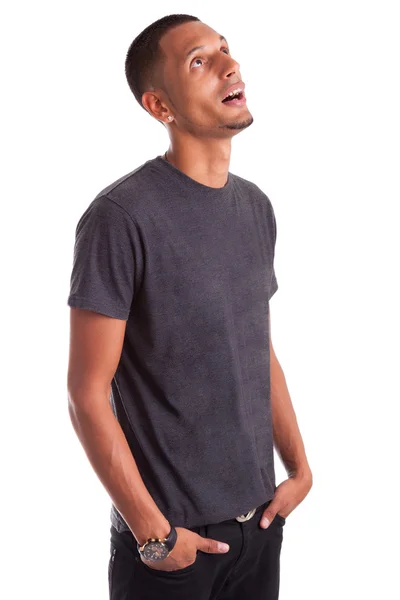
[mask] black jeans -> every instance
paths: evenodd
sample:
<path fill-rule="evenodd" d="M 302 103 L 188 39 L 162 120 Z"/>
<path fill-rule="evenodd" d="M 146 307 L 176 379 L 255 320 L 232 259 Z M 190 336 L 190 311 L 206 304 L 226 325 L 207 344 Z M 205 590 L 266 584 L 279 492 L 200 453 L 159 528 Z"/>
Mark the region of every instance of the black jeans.
<path fill-rule="evenodd" d="M 136 546 L 136 540 L 130 530 L 119 533 L 111 524 L 110 553 L 108 572 L 110 600 L 247 600 L 251 599 L 264 600 L 277 600 L 279 595 L 280 565 L 280 557 L 285 519 L 278 514 L 266 530 L 259 525 L 262 512 L 270 502 L 269 500 L 257 508 L 256 513 L 248 521 L 240 522 L 233 518 L 214 524 L 189 528 L 203 537 L 211 538 L 228 543 L 231 549 L 226 553 L 212 554 L 198 550 L 195 562 L 187 567 L 173 571 L 163 571 L 153 569 L 142 562 Z"/>

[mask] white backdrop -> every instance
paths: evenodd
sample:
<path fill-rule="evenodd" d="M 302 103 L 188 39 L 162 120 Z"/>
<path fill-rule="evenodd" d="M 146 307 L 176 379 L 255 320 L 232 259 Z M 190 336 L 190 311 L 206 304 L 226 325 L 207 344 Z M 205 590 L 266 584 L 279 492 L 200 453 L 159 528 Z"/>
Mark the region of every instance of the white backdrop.
<path fill-rule="evenodd" d="M 71 0 L 67 2 L 14 2 L 2 16 L 2 182 L 2 281 L 3 411 L 1 445 L 2 471 L 2 582 L 7 600 L 35 597 L 45 600 L 108 600 L 109 498 L 90 465 L 68 418 L 66 382 L 69 335 L 68 293 L 76 221 L 100 189 L 168 148 L 168 133 L 138 106 L 124 78 L 124 57 L 131 40 L 146 26 L 166 14 L 192 13 L 227 37 L 233 55 L 239 60 L 254 124 L 234 138 L 230 171 L 256 182 L 273 202 L 277 221 L 276 272 L 280 288 L 271 301 L 272 335 L 276 352 L 284 370 L 314 477 L 314 485 L 308 497 L 286 520 L 281 560 L 281 600 L 399 599 L 398 567 L 399 511 L 399 309 L 400 93 L 399 89 L 400 25 L 398 2 L 357 0 L 217 3 L 187 1 L 139 3 Z M 285 470 L 276 455 L 277 481 L 285 479 Z"/>

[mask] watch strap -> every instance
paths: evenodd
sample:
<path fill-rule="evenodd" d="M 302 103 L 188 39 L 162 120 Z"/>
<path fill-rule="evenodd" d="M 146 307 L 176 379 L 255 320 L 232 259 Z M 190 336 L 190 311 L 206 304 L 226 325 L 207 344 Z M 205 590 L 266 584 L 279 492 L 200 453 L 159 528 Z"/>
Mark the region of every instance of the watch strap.
<path fill-rule="evenodd" d="M 163 542 L 166 546 L 167 547 L 169 552 L 171 552 L 177 540 L 177 532 L 174 526 L 172 524 L 171 527 L 170 531 L 168 535 L 165 539 L 163 538 L 148 538 L 144 544 L 141 546 L 137 541 L 137 548 L 140 554 L 142 552 L 141 548 L 145 549 L 144 548 L 144 546 L 150 542 L 158 541 L 159 542 Z"/>

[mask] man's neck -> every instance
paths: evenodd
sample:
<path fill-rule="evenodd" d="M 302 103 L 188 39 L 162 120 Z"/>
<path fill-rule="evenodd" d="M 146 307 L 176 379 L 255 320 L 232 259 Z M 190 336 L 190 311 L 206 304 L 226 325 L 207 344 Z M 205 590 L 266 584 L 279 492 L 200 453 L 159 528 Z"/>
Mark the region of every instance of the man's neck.
<path fill-rule="evenodd" d="M 171 140 L 166 159 L 177 168 L 196 181 L 209 187 L 220 188 L 224 187 L 227 182 L 231 151 L 231 139 L 226 140 L 193 140 L 181 142 L 177 140 Z"/>

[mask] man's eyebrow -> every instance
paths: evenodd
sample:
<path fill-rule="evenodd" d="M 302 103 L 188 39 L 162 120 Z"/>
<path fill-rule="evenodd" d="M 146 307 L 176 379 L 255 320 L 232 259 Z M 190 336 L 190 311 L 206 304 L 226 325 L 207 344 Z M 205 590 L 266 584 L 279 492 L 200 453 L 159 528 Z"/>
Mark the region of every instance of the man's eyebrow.
<path fill-rule="evenodd" d="M 193 48 L 186 54 L 184 61 L 186 62 L 189 57 L 194 53 L 197 51 L 205 48 L 205 46 L 197 46 Z M 220 41 L 225 40 L 226 43 L 228 43 L 226 39 L 223 35 L 220 35 Z"/>

